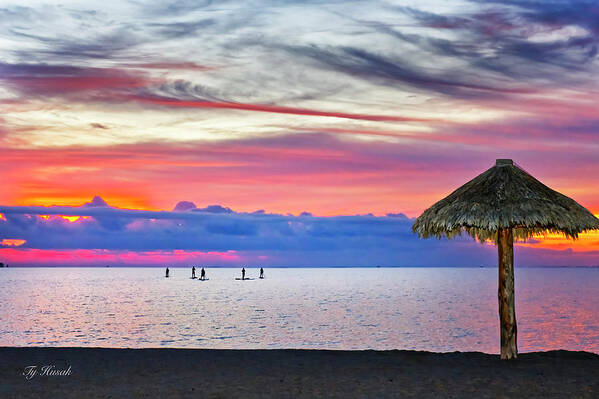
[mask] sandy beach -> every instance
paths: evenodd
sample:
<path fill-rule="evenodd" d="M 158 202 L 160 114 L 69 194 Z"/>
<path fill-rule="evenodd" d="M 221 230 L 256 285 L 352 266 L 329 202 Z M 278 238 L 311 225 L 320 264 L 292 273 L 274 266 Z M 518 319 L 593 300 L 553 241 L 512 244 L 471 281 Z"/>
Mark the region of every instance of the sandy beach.
<path fill-rule="evenodd" d="M 599 355 L 583 352 L 554 351 L 522 354 L 516 361 L 502 362 L 498 356 L 472 352 L 436 353 L 408 351 L 331 351 L 309 350 L 205 350 L 183 349 L 135 349 L 2 347 L 0 351 L 0 398 L 47 398 L 192 397 L 219 398 L 341 398 L 390 397 L 413 398 L 459 398 L 466 397 L 489 398 L 599 398 Z M 52 371 L 68 370 L 68 375 L 43 375 L 43 366 L 53 366 Z M 28 379 L 24 374 L 27 366 L 37 366 L 35 374 Z"/>

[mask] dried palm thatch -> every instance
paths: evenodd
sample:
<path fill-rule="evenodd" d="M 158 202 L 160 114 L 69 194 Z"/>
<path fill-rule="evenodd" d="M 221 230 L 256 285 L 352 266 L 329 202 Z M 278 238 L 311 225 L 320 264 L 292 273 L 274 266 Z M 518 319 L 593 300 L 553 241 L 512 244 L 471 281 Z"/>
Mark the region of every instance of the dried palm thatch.
<path fill-rule="evenodd" d="M 571 238 L 577 238 L 579 233 L 592 229 L 599 229 L 599 221 L 593 214 L 573 200 L 547 187 L 510 160 L 497 160 L 497 164 L 465 184 L 443 199 L 437 202 L 418 217 L 412 227 L 413 231 L 423 238 L 447 236 L 449 238 L 459 235 L 464 231 L 480 241 L 491 240 L 496 241 L 498 229 L 511 228 L 516 239 L 527 239 L 536 234 L 551 233 L 560 233 Z"/>
<path fill-rule="evenodd" d="M 599 220 L 583 207 L 571 199 L 545 186 L 510 160 L 498 159 L 495 166 L 481 174 L 426 210 L 415 222 L 412 227 L 413 231 L 424 238 L 432 236 L 451 238 L 464 232 L 481 241 L 494 240 L 498 247 L 499 284 L 498 289 L 501 347 L 501 359 L 517 359 L 517 328 L 515 307 L 513 239 L 526 239 L 536 234 L 548 232 L 561 233 L 570 238 L 577 238 L 579 233 L 592 229 L 599 229 Z"/>

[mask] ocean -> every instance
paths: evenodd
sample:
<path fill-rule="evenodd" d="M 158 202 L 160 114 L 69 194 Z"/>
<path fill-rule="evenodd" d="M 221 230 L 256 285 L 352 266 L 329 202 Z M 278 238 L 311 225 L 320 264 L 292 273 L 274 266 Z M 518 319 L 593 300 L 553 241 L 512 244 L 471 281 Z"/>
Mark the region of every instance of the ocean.
<path fill-rule="evenodd" d="M 241 276 L 240 269 L 207 268 L 207 281 L 191 280 L 191 269 L 172 268 L 170 278 L 164 278 L 164 269 L 153 268 L 0 268 L 0 346 L 73 346 L 127 348 L 165 347 L 182 348 L 257 349 L 300 348 L 306 349 L 375 350 L 405 349 L 442 352 L 457 351 L 499 352 L 499 333 L 496 268 L 266 268 L 264 280 L 258 279 L 258 269 L 247 268 L 247 282 L 234 279 Z M 558 349 L 599 352 L 599 268 L 517 268 L 515 276 L 519 351 L 524 352 Z"/>

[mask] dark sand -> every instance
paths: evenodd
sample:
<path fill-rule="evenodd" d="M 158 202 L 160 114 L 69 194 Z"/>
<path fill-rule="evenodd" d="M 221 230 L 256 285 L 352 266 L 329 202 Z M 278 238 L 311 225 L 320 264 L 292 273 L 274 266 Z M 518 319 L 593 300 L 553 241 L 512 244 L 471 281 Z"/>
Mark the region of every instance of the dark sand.
<path fill-rule="evenodd" d="M 582 352 L 558 351 L 522 354 L 516 361 L 500 361 L 498 356 L 478 353 L 436 353 L 404 351 L 233 350 L 139 349 L 59 348 L 5 348 L 0 348 L 0 398 L 44 398 L 131 397 L 270 398 L 388 398 L 599 398 L 599 355 Z M 29 381 L 22 375 L 25 367 L 30 365 L 55 365 L 57 369 L 71 367 L 72 376 L 36 376 Z"/>

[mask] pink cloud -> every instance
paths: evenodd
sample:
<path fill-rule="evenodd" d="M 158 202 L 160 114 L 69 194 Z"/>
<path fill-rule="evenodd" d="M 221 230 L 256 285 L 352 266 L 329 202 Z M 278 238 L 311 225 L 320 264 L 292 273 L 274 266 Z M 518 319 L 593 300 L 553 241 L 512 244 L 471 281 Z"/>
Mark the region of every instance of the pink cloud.
<path fill-rule="evenodd" d="M 30 265 L 67 266 L 79 266 L 83 265 L 92 266 L 117 265 L 148 266 L 179 265 L 188 265 L 194 263 L 215 264 L 219 265 L 236 264 L 243 260 L 242 256 L 234 250 L 221 252 L 215 251 L 195 251 L 173 250 L 145 251 L 124 251 L 96 249 L 55 250 L 49 249 L 28 249 L 0 248 L 0 256 L 5 263 L 24 266 Z"/>
<path fill-rule="evenodd" d="M 154 62 L 152 63 L 143 63 L 125 64 L 126 67 L 139 68 L 145 69 L 146 68 L 151 69 L 174 70 L 190 70 L 203 71 L 215 69 L 215 67 L 201 65 L 191 62 Z"/>
<path fill-rule="evenodd" d="M 408 117 L 389 115 L 382 115 L 351 113 L 327 111 L 271 105 L 230 102 L 204 101 L 202 100 L 185 100 L 161 97 L 127 96 L 126 98 L 143 103 L 176 108 L 199 108 L 228 109 L 250 111 L 298 115 L 313 116 L 332 117 L 348 119 L 389 122 L 422 122 L 429 121 L 429 119 Z"/>

